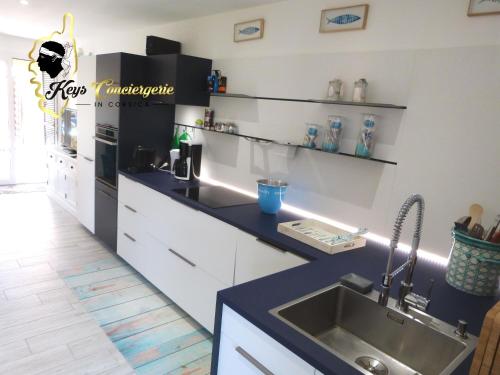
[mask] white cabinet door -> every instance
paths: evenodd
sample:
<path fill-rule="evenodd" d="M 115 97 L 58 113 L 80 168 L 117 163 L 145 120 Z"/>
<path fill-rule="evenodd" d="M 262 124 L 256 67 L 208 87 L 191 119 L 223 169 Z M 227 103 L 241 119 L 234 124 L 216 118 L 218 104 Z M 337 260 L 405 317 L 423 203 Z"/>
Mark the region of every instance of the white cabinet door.
<path fill-rule="evenodd" d="M 77 196 L 76 200 L 78 220 L 93 234 L 95 231 L 95 222 L 94 213 L 95 209 L 94 205 L 95 195 L 95 168 L 93 159 L 88 158 L 82 155 L 77 155 L 77 178 L 76 185 L 77 183 L 76 192 Z"/>
<path fill-rule="evenodd" d="M 222 319 L 220 348 L 218 362 L 218 375 L 231 375 L 235 374 L 252 375 L 272 374 L 277 375 L 314 375 L 315 369 L 310 365 L 290 351 L 228 307 L 224 305 Z"/>
<path fill-rule="evenodd" d="M 144 275 L 157 287 L 204 327 L 208 331 L 213 332 L 215 316 L 215 312 L 217 291 L 230 287 L 221 282 L 198 267 L 194 261 L 181 255 L 174 249 L 151 236 L 148 236 L 149 241 L 145 244 L 145 248 L 154 253 L 154 266 L 145 271 Z"/>
<path fill-rule="evenodd" d="M 304 264 L 308 261 L 296 255 L 277 248 L 241 231 L 238 232 L 235 274 L 235 285 L 252 280 Z"/>
<path fill-rule="evenodd" d="M 56 171 L 56 176 L 55 191 L 56 195 L 60 198 L 64 200 L 66 199 L 66 172 L 64 168 L 61 167 L 60 168 L 58 164 Z"/>
<path fill-rule="evenodd" d="M 96 81 L 96 56 L 83 56 L 79 58 L 78 71 L 78 77 L 79 85 L 85 85 L 87 90 L 85 94 L 78 96 L 78 105 L 79 103 L 77 114 L 77 142 L 78 154 L 89 158 L 94 159 L 95 155 L 95 141 L 93 138 L 95 134 L 95 91 L 90 84 Z"/>
<path fill-rule="evenodd" d="M 57 180 L 57 168 L 56 157 L 54 153 L 50 152 L 49 151 L 47 160 L 48 174 L 48 179 L 47 183 L 49 192 L 55 192 L 56 188 Z"/>

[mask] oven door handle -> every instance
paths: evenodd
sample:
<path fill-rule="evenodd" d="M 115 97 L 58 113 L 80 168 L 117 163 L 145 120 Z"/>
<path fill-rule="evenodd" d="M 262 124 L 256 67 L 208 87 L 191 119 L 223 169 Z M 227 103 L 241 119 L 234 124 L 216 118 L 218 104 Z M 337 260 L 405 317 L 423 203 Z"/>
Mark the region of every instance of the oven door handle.
<path fill-rule="evenodd" d="M 114 142 L 103 139 L 98 137 L 94 137 L 94 138 L 96 141 L 104 143 L 112 146 L 116 146 L 117 144 L 117 142 Z"/>

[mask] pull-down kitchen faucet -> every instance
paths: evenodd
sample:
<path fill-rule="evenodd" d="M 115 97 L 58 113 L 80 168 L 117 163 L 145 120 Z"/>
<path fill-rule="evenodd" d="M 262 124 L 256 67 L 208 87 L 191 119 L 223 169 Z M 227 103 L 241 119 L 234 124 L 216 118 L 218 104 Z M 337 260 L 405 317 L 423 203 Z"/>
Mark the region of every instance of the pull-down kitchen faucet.
<path fill-rule="evenodd" d="M 381 306 L 387 306 L 388 301 L 393 278 L 402 271 L 406 270 L 406 274 L 404 279 L 401 283 L 398 300 L 397 307 L 407 313 L 409 306 L 423 311 L 427 310 L 430 300 L 433 280 L 431 280 L 431 285 L 427 297 L 420 296 L 412 292 L 413 285 L 412 282 L 413 274 L 417 259 L 417 251 L 421 237 L 424 207 L 424 200 L 422 196 L 418 194 L 413 194 L 404 202 L 399 212 L 394 225 L 392 238 L 390 244 L 390 251 L 386 271 L 383 276 L 378 302 Z M 417 204 L 417 212 L 416 225 L 412 241 L 411 249 L 407 261 L 395 270 L 392 270 L 394 253 L 399 241 L 403 224 L 410 210 L 414 204 Z"/>

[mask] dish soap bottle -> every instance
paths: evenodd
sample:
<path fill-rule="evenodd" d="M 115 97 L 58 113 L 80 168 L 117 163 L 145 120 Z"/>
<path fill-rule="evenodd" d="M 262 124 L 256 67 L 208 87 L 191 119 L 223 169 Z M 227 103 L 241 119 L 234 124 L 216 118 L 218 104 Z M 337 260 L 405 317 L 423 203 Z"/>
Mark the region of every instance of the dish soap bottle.
<path fill-rule="evenodd" d="M 368 115 L 364 115 L 363 125 L 362 125 L 358 141 L 356 146 L 355 155 L 359 157 L 370 158 L 372 154 L 374 145 L 375 121 L 375 116 L 371 114 L 366 114 Z"/>

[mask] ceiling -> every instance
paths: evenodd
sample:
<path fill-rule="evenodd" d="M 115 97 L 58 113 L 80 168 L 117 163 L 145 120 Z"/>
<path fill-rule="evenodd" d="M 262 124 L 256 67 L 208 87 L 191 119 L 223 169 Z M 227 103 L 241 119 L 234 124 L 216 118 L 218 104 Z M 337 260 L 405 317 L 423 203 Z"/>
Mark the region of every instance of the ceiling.
<path fill-rule="evenodd" d="M 110 28 L 137 29 L 147 26 L 163 24 L 189 18 L 193 18 L 276 2 L 282 0 L 51 0 L 1 0 L 0 11 L 0 33 L 8 34 L 30 38 L 35 38 L 45 34 L 61 24 L 62 16 L 65 12 L 72 12 L 76 20 L 75 32 L 80 36 L 91 34 Z M 26 1 L 29 5 L 22 5 Z"/>

